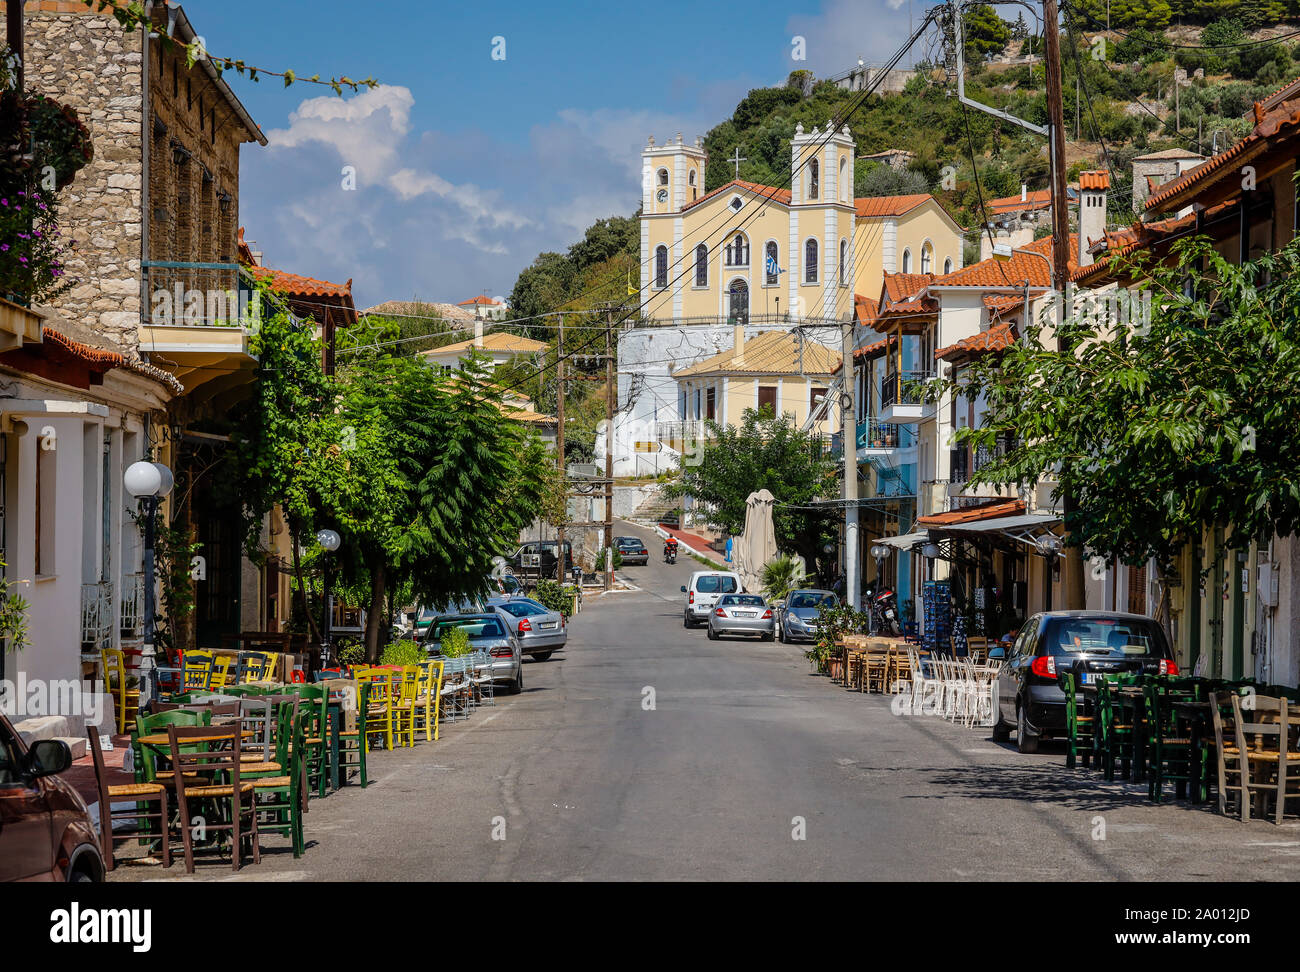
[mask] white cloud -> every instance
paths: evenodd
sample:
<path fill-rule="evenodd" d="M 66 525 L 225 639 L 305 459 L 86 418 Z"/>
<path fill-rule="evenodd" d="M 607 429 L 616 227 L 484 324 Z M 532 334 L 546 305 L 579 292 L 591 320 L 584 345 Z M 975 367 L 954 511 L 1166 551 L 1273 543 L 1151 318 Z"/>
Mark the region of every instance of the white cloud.
<path fill-rule="evenodd" d="M 820 14 L 792 16 L 786 27 L 791 35 L 803 35 L 807 41 L 807 63 L 793 66 L 808 68 L 820 76 L 832 76 L 855 67 L 859 56 L 869 63 L 879 63 L 890 58 L 906 40 L 930 4 L 912 0 L 827 0 Z M 919 58 L 923 50 L 919 44 L 912 52 Z M 905 58 L 903 67 L 912 62 Z"/>

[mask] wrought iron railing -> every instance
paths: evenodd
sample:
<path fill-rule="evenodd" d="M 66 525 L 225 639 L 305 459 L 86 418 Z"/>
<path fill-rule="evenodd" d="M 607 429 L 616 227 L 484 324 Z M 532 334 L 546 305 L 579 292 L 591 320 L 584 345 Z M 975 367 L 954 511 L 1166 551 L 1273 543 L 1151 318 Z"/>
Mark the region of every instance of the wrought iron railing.
<path fill-rule="evenodd" d="M 81 641 L 83 650 L 93 651 L 111 646 L 111 639 L 113 611 L 113 584 L 109 580 L 95 583 L 81 585 Z"/>
<path fill-rule="evenodd" d="M 962 484 L 968 482 L 970 473 L 970 452 L 964 447 L 950 449 L 950 471 L 949 482 Z"/>
<path fill-rule="evenodd" d="M 144 600 L 144 580 L 141 572 L 124 576 L 122 584 L 120 630 L 121 636 L 128 638 L 143 636 Z"/>
<path fill-rule="evenodd" d="M 1017 437 L 1009 435 L 999 435 L 992 446 L 980 445 L 974 451 L 973 472 L 978 472 L 993 462 L 1005 456 L 1017 447 Z"/>
<path fill-rule="evenodd" d="M 257 317 L 257 291 L 241 287 L 237 265 L 222 263 L 191 263 L 172 261 L 152 261 L 144 265 L 148 303 L 143 312 L 145 323 L 156 326 L 245 326 Z"/>
<path fill-rule="evenodd" d="M 925 395 L 924 382 L 935 377 L 932 372 L 920 371 L 892 371 L 884 376 L 881 387 L 881 404 L 883 408 L 899 404 L 915 405 L 924 403 Z"/>
<path fill-rule="evenodd" d="M 905 444 L 899 425 L 883 422 L 873 416 L 857 424 L 857 448 L 896 448 Z"/>

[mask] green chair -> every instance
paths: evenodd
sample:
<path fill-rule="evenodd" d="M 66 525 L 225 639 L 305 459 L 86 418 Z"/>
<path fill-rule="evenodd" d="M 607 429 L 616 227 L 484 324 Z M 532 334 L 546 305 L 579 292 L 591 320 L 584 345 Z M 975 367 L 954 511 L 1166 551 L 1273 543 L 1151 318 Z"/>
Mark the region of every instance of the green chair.
<path fill-rule="evenodd" d="M 301 857 L 305 848 L 303 825 L 302 761 L 305 748 L 303 742 L 303 721 L 301 717 L 300 700 L 278 702 L 276 748 L 276 760 L 286 769 L 282 774 L 254 779 L 255 800 L 259 832 L 271 831 L 283 834 L 290 839 L 295 859 Z"/>
<path fill-rule="evenodd" d="M 308 781 L 308 787 L 316 790 L 318 797 L 325 797 L 328 780 L 326 760 L 328 725 L 328 705 L 329 691 L 320 684 L 306 684 L 300 683 L 286 686 L 281 690 L 284 695 L 297 695 L 301 701 L 300 715 L 303 726 L 304 765 Z"/>
<path fill-rule="evenodd" d="M 140 783 L 149 783 L 157 781 L 157 755 L 162 750 L 142 745 L 137 741 L 141 737 L 165 731 L 167 726 L 172 725 L 188 727 L 211 725 L 211 714 L 205 711 L 183 710 L 178 709 L 149 715 L 137 715 L 136 729 L 131 738 L 135 768 L 136 781 Z"/>
<path fill-rule="evenodd" d="M 1174 782 L 1177 799 L 1186 798 L 1189 784 L 1198 785 L 1200 776 L 1197 757 L 1193 750 L 1190 732 L 1171 703 L 1181 698 L 1196 700 L 1200 689 L 1194 679 L 1158 678 L 1149 680 L 1144 688 L 1145 710 L 1147 725 L 1147 761 L 1148 793 L 1153 802 L 1160 803 L 1163 797 L 1163 788 L 1167 783 Z"/>
<path fill-rule="evenodd" d="M 357 729 L 352 730 L 340 729 L 339 769 L 340 773 L 340 785 L 347 785 L 349 769 L 357 767 L 361 788 L 368 786 L 366 757 L 368 749 L 363 729 L 369 700 L 370 683 L 362 681 L 357 683 Z"/>
<path fill-rule="evenodd" d="M 1065 698 L 1067 726 L 1067 744 L 1066 767 L 1074 769 L 1081 753 L 1084 769 L 1088 769 L 1094 746 L 1094 737 L 1095 715 L 1081 713 L 1077 694 L 1078 690 L 1077 677 L 1075 672 L 1062 672 L 1059 678 Z"/>
<path fill-rule="evenodd" d="M 1097 685 L 1097 703 L 1094 745 L 1097 765 L 1103 772 L 1104 779 L 1112 782 L 1115 778 L 1115 765 L 1117 758 L 1120 762 L 1122 777 L 1129 778 L 1135 757 L 1135 728 L 1132 715 L 1126 713 L 1115 691 L 1122 687 L 1134 685 L 1138 681 L 1138 676 L 1099 675 Z"/>

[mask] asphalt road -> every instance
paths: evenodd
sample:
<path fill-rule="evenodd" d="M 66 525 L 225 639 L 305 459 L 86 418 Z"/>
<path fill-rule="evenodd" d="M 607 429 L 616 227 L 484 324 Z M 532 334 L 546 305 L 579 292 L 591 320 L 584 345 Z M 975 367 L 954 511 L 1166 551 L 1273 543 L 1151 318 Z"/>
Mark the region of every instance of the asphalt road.
<path fill-rule="evenodd" d="M 851 693 L 811 673 L 799 647 L 739 640 L 707 641 L 703 629 L 684 630 L 679 587 L 699 565 L 686 557 L 670 568 L 658 556 L 662 546 L 649 532 L 622 523 L 618 532 L 639 534 L 651 542 L 652 562 L 621 573 L 641 590 L 591 597 L 570 627 L 569 647 L 547 662 L 526 664 L 526 690 L 445 729 L 441 741 L 371 756 L 372 787 L 349 787 L 310 805 L 307 855 L 295 862 L 280 836 L 265 837 L 262 864 L 232 876 L 227 864 L 200 865 L 199 880 L 712 880 L 1248 879 L 1300 877 L 1300 825 L 1242 824 L 1182 803 L 1152 806 L 1140 786 L 1102 783 L 1095 774 L 1065 771 L 1060 746 L 1029 756 L 932 716 L 894 716 L 886 698 Z M 113 880 L 163 879 L 157 865 L 120 868 Z M 190 880 L 176 864 L 165 879 Z"/>

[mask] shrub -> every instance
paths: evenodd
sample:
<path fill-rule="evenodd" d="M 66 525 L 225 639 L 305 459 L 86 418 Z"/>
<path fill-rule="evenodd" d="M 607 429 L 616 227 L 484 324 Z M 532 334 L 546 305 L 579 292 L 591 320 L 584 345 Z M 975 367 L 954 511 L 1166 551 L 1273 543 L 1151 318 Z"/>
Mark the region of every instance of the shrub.
<path fill-rule="evenodd" d="M 442 634 L 440 644 L 442 657 L 450 658 L 461 657 L 469 654 L 472 650 L 467 632 L 461 627 L 454 627 L 446 629 Z"/>
<path fill-rule="evenodd" d="M 383 650 L 380 657 L 380 663 L 384 665 L 397 665 L 404 666 L 413 665 L 427 658 L 427 654 L 420 645 L 413 641 L 401 640 L 388 644 Z"/>

